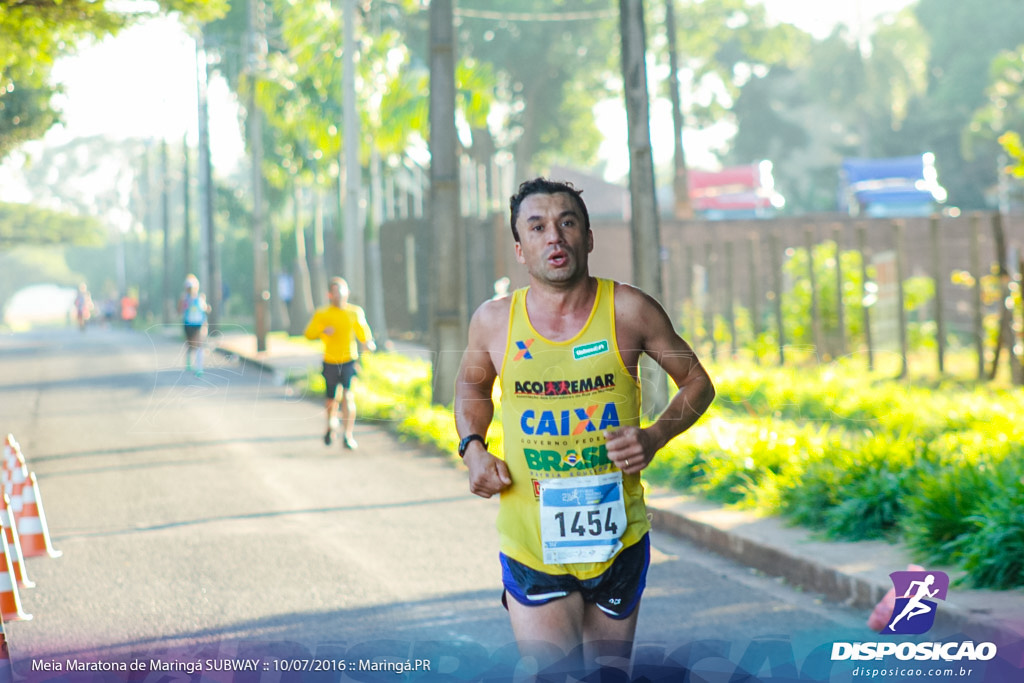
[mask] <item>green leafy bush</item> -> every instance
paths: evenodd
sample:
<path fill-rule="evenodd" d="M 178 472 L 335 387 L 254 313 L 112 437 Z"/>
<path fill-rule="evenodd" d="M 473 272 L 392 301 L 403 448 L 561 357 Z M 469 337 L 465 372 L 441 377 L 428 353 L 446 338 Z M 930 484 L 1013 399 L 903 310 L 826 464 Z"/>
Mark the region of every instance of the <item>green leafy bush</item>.
<path fill-rule="evenodd" d="M 932 467 L 921 473 L 915 487 L 915 495 L 907 497 L 906 514 L 902 521 L 902 537 L 913 552 L 926 563 L 954 564 L 962 560 L 962 543 L 973 527 L 970 519 L 981 513 L 982 502 L 997 494 L 989 473 L 979 469 L 975 463 L 955 463 L 940 467 Z"/>
<path fill-rule="evenodd" d="M 977 512 L 966 519 L 972 527 L 959 537 L 958 548 L 962 558 L 960 564 L 966 571 L 971 584 L 980 588 L 1006 589 L 1024 586 L 1024 466 L 1018 459 L 1007 459 L 995 467 L 995 495 L 991 495 L 979 502 Z"/>
<path fill-rule="evenodd" d="M 851 466 L 843 472 L 838 488 L 839 502 L 825 513 L 825 529 L 830 537 L 851 540 L 875 539 L 892 535 L 903 513 L 904 502 L 911 492 L 908 483 L 913 480 L 916 470 L 917 453 L 912 449 L 913 445 L 887 436 L 874 435 L 862 440 L 852 458 Z"/>
<path fill-rule="evenodd" d="M 679 439 L 685 446 L 671 446 L 648 471 L 676 473 L 672 484 L 722 502 L 762 509 L 841 540 L 884 538 L 902 540 L 923 561 L 956 566 L 968 572 L 968 580 L 987 586 L 1024 585 L 1017 562 L 994 562 L 986 558 L 1021 551 L 1021 500 L 1007 501 L 1007 491 L 1019 491 L 1018 479 L 1004 473 L 1010 463 L 1024 463 L 1024 397 L 1018 392 L 943 384 L 932 388 L 874 378 L 838 362 L 812 369 L 763 368 L 739 363 L 711 369 L 720 393 L 709 418 Z M 719 434 L 711 439 L 705 431 Z"/>

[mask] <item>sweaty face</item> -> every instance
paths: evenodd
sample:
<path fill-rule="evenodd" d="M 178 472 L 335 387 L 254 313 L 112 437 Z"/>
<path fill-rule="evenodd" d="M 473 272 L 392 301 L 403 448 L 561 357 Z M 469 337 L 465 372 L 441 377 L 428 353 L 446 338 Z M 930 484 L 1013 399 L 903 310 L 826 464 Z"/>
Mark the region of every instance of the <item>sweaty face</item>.
<path fill-rule="evenodd" d="M 588 274 L 588 255 L 593 247 L 592 233 L 585 226 L 575 199 L 567 193 L 529 195 L 521 202 L 517 223 L 520 240 L 515 245 L 517 261 L 525 265 L 530 276 L 538 281 L 553 284 L 572 283 Z"/>

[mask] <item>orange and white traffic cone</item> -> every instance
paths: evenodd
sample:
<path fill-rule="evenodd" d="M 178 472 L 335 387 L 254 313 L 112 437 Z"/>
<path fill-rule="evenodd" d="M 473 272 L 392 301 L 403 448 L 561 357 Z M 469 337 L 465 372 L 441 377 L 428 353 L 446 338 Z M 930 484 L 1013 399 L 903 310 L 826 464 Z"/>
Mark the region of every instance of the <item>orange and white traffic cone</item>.
<path fill-rule="evenodd" d="M 9 434 L 9 441 L 12 445 L 9 452 L 5 446 L 5 451 L 0 478 L 3 492 L 10 497 L 15 514 L 20 511 L 22 490 L 27 482 L 29 470 L 19 444 Z"/>
<path fill-rule="evenodd" d="M 52 557 L 60 557 L 63 553 L 54 549 L 50 537 L 46 523 L 37 480 L 34 472 L 29 472 L 29 480 L 22 494 L 22 506 L 20 512 L 16 512 L 16 524 L 24 557 L 34 557 L 44 555 Z"/>
<path fill-rule="evenodd" d="M 18 465 L 18 461 L 17 452 L 21 449 L 11 433 L 6 435 L 2 456 L 0 460 L 0 484 L 6 486 L 14 470 Z"/>
<path fill-rule="evenodd" d="M 19 514 L 22 508 L 23 504 L 24 491 L 28 483 L 28 473 L 27 468 L 19 467 L 14 470 L 10 474 L 2 489 L 2 493 L 10 499 L 11 503 L 11 508 L 15 515 Z"/>
<path fill-rule="evenodd" d="M 6 543 L 0 543 L 0 551 L 3 555 L 0 565 L 0 615 L 3 621 L 31 620 L 32 616 L 23 611 L 17 586 L 15 580 L 10 556 L 7 552 Z"/>
<path fill-rule="evenodd" d="M 27 577 L 25 561 L 15 520 L 15 516 L 8 496 L 3 494 L 3 504 L 0 508 L 0 524 L 2 524 L 7 545 L 7 552 L 10 557 L 14 576 L 19 586 L 25 588 L 35 587 L 36 584 Z"/>

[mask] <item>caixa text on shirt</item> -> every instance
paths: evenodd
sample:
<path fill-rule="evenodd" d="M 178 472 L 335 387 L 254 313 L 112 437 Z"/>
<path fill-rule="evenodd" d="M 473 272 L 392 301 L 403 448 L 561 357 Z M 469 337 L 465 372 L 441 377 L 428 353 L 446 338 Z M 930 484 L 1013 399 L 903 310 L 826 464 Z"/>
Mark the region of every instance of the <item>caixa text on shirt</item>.
<path fill-rule="evenodd" d="M 549 410 L 540 411 L 524 410 L 520 417 L 520 428 L 525 436 L 576 436 L 619 426 L 620 422 L 616 403 L 609 402 L 604 404 L 594 404 L 583 407 L 557 411 Z"/>

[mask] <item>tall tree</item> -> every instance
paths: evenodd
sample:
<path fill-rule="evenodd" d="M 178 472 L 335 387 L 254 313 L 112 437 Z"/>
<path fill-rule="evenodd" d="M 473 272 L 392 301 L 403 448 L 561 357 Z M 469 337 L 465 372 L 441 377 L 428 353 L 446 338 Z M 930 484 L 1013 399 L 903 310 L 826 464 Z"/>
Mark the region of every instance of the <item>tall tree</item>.
<path fill-rule="evenodd" d="M 935 153 L 940 180 L 949 189 L 949 203 L 967 209 L 985 208 L 986 194 L 995 184 L 1000 150 L 998 146 L 976 147 L 966 156 L 963 144 L 963 134 L 969 127 L 975 111 L 986 102 L 985 88 L 989 82 L 989 67 L 999 51 L 1012 49 L 1020 43 L 1024 17 L 1024 4 L 1014 0 L 988 0 L 982 3 L 966 3 L 955 0 L 919 0 L 914 11 L 931 44 L 927 94 L 911 103 L 905 131 L 925 141 L 928 149 Z"/>
<path fill-rule="evenodd" d="M 619 0 L 622 66 L 630 155 L 631 234 L 633 275 L 638 286 L 659 300 L 663 298 L 661 267 L 661 248 L 649 120 L 649 94 L 646 63 L 646 32 L 642 0 Z M 640 374 L 643 385 L 643 414 L 652 419 L 662 412 L 668 404 L 667 375 L 654 359 L 645 354 L 640 361 Z"/>
<path fill-rule="evenodd" d="M 341 67 L 343 16 L 337 4 L 302 0 L 266 0 L 268 47 L 266 71 L 261 72 L 256 97 L 267 117 L 265 132 L 266 170 L 269 182 L 281 188 L 292 175 L 299 174 L 306 183 L 318 182 L 325 188 L 336 184 L 339 172 L 337 159 L 345 144 L 341 129 L 343 92 Z M 402 153 L 415 139 L 426 140 L 428 133 L 426 92 L 428 88 L 427 62 L 411 52 L 407 32 L 423 20 L 425 14 L 413 0 L 403 0 L 397 3 L 373 3 L 358 19 L 360 27 L 356 84 L 361 136 L 384 156 Z M 208 45 L 220 53 L 219 68 L 235 91 L 245 95 L 250 87 L 236 55 L 244 37 L 246 3 L 234 0 L 226 16 L 205 26 Z M 475 60 L 462 60 L 456 71 L 460 115 L 473 126 L 486 126 L 494 83 L 490 67 Z M 360 162 L 366 167 L 371 156 L 369 143 L 360 146 Z"/>
<path fill-rule="evenodd" d="M 465 236 L 459 208 L 457 137 L 455 122 L 456 83 L 455 78 L 455 35 L 452 0 L 434 0 L 430 7 L 430 65 L 431 241 L 435 293 L 431 298 L 431 347 L 434 358 L 432 382 L 432 402 L 439 405 L 449 405 L 453 399 L 458 362 L 453 350 L 460 348 L 467 331 L 467 311 L 465 255 Z"/>
<path fill-rule="evenodd" d="M 997 142 L 1005 152 L 1013 175 L 1024 178 L 1024 148 L 1021 137 L 1024 133 L 1024 43 L 1014 49 L 1001 52 L 993 61 L 990 70 L 990 81 L 986 90 L 987 102 L 976 111 L 964 136 L 965 151 L 973 155 L 979 149 L 991 149 Z"/>
<path fill-rule="evenodd" d="M 463 0 L 455 10 L 458 21 L 458 47 L 460 55 L 491 66 L 497 79 L 495 98 L 504 119 L 490 130 L 485 126 L 473 126 L 473 140 L 464 142 L 470 149 L 479 145 L 485 150 L 502 149 L 514 152 L 516 178 L 524 178 L 555 160 L 593 165 L 601 142 L 593 105 L 615 93 L 610 84 L 622 81 L 617 72 L 618 52 L 610 47 L 617 45 L 616 11 L 604 0 Z"/>
<path fill-rule="evenodd" d="M 677 4 L 675 16 L 680 37 L 680 68 L 686 76 L 680 80 L 691 85 L 691 122 L 698 126 L 709 125 L 730 116 L 730 109 L 742 86 L 754 77 L 777 65 L 791 65 L 801 58 L 807 45 L 807 35 L 789 24 L 770 24 L 763 5 L 752 0 L 691 0 Z M 652 40 L 652 48 L 660 60 L 667 60 L 667 39 Z"/>
<path fill-rule="evenodd" d="M 742 86 L 733 109 L 739 129 L 727 159 L 737 164 L 763 158 L 774 162 L 776 186 L 786 197 L 790 212 L 835 210 L 837 169 L 842 156 L 891 156 L 925 152 L 924 142 L 905 130 L 911 103 L 925 93 L 928 52 L 926 39 L 912 12 L 906 11 L 883 22 L 868 36 L 855 36 L 842 24 L 820 42 L 803 35 L 797 41 L 804 46 L 798 58 L 756 73 Z"/>
<path fill-rule="evenodd" d="M 0 203 L 0 250 L 22 245 L 68 244 L 91 245 L 101 244 L 105 239 L 103 228 L 98 220 L 91 216 L 82 216 L 19 204 Z"/>
<path fill-rule="evenodd" d="M 243 42 L 246 18 L 245 3 L 235 0 L 225 17 L 206 26 L 203 34 L 221 55 L 219 66 L 233 89 L 263 112 L 263 173 L 271 187 L 272 204 L 280 211 L 286 197 L 335 193 L 353 171 L 342 167 L 340 159 L 357 161 L 354 173 L 363 174 L 374 152 L 386 159 L 405 153 L 410 144 L 424 147 L 427 136 L 427 107 L 428 73 L 425 62 L 416 61 L 408 47 L 407 28 L 416 26 L 425 13 L 414 0 L 391 3 L 362 3 L 351 28 L 357 33 L 358 50 L 355 56 L 355 96 L 359 119 L 358 134 L 346 136 L 342 124 L 346 89 L 343 76 L 345 17 L 338 4 L 307 0 L 265 0 L 268 43 L 265 65 L 258 73 L 245 70 L 236 55 Z M 486 127 L 493 85 L 488 66 L 464 59 L 456 70 L 461 117 L 473 127 Z M 298 277 L 322 274 L 324 237 L 323 204 L 318 204 L 312 209 L 314 235 L 309 244 L 312 269 L 299 268 Z M 327 288 L 325 282 L 295 284 L 318 295 Z M 345 240 L 342 252 L 351 256 L 352 245 Z M 362 198 L 344 198 L 353 207 Z M 372 251 L 373 227 L 367 240 Z M 368 271 L 369 282 L 380 280 Z M 361 233 L 365 226 L 357 225 L 354 230 Z M 301 223 L 293 229 L 303 231 Z"/>
<path fill-rule="evenodd" d="M 758 125 L 759 132 L 742 138 L 750 128 L 748 112 L 742 111 L 744 105 L 752 100 L 746 86 L 772 73 L 777 74 L 792 67 L 806 51 L 810 38 L 790 25 L 770 25 L 762 5 L 746 0 L 667 0 L 664 5 L 665 31 L 652 30 L 651 50 L 660 61 L 668 61 L 669 75 L 665 82 L 670 91 L 676 128 L 681 128 L 684 119 L 688 129 L 693 130 L 724 122 L 739 124 L 739 133 L 723 161 L 729 163 L 749 163 L 755 160 L 774 157 L 766 150 L 775 148 L 778 134 L 783 131 L 775 127 L 780 116 L 770 125 Z M 686 169 L 682 162 L 686 151 L 677 147 L 673 174 L 680 187 L 676 191 L 677 196 L 684 191 L 682 182 Z M 765 144 L 747 145 L 756 138 Z M 767 127 L 770 140 L 762 135 Z"/>
<path fill-rule="evenodd" d="M 738 124 L 737 132 L 723 160 L 727 163 L 738 164 L 767 159 L 773 162 L 776 189 L 786 197 L 788 211 L 829 210 L 835 207 L 835 179 L 822 181 L 822 174 L 811 171 L 816 166 L 831 166 L 834 176 L 835 160 L 831 145 L 823 142 L 832 140 L 832 134 L 826 122 L 835 120 L 828 108 L 811 100 L 797 71 L 784 67 L 775 67 L 762 77 L 751 79 L 741 90 L 732 109 Z"/>
<path fill-rule="evenodd" d="M 114 34 L 132 22 L 150 14 L 142 12 L 127 14 L 109 9 L 104 3 L 91 0 L 10 0 L 0 3 L 0 160 L 24 141 L 41 137 L 59 118 L 59 113 L 53 105 L 52 96 L 59 91 L 50 83 L 51 68 L 57 59 L 74 51 L 79 44 L 90 39 L 98 39 Z M 226 0 L 159 0 L 159 12 L 179 12 L 184 16 L 201 20 L 209 20 L 221 14 L 226 6 Z"/>
<path fill-rule="evenodd" d="M 670 72 L 668 80 L 669 98 L 672 106 L 673 122 L 673 214 L 676 219 L 693 219 L 693 210 L 689 195 L 688 171 L 683 136 L 685 116 L 681 99 L 678 62 L 679 56 L 677 30 L 675 16 L 675 0 L 667 0 L 665 7 L 665 29 L 667 36 L 668 60 Z"/>
<path fill-rule="evenodd" d="M 721 157 L 724 163 L 749 163 L 756 160 L 776 157 L 778 136 L 793 138 L 792 134 L 776 120 L 753 131 L 743 106 L 752 100 L 750 83 L 756 83 L 771 73 L 773 85 L 766 88 L 774 98 L 780 94 L 773 89 L 780 82 L 776 75 L 787 72 L 805 50 L 809 37 L 789 25 L 769 25 L 763 6 L 744 0 L 709 0 L 702 2 L 671 0 L 666 5 L 666 29 L 674 23 L 679 26 L 675 35 L 662 37 L 655 31 L 652 43 L 659 58 L 664 60 L 666 51 L 671 72 L 668 81 L 671 87 L 673 75 L 683 87 L 687 109 L 675 115 L 678 121 L 685 118 L 691 130 L 725 122 L 738 124 L 738 133 L 731 146 Z M 678 38 L 678 57 L 673 68 L 672 38 Z M 669 9 L 676 17 L 670 22 Z M 794 144 L 789 138 L 785 145 Z M 746 143 L 757 140 L 754 146 Z"/>

